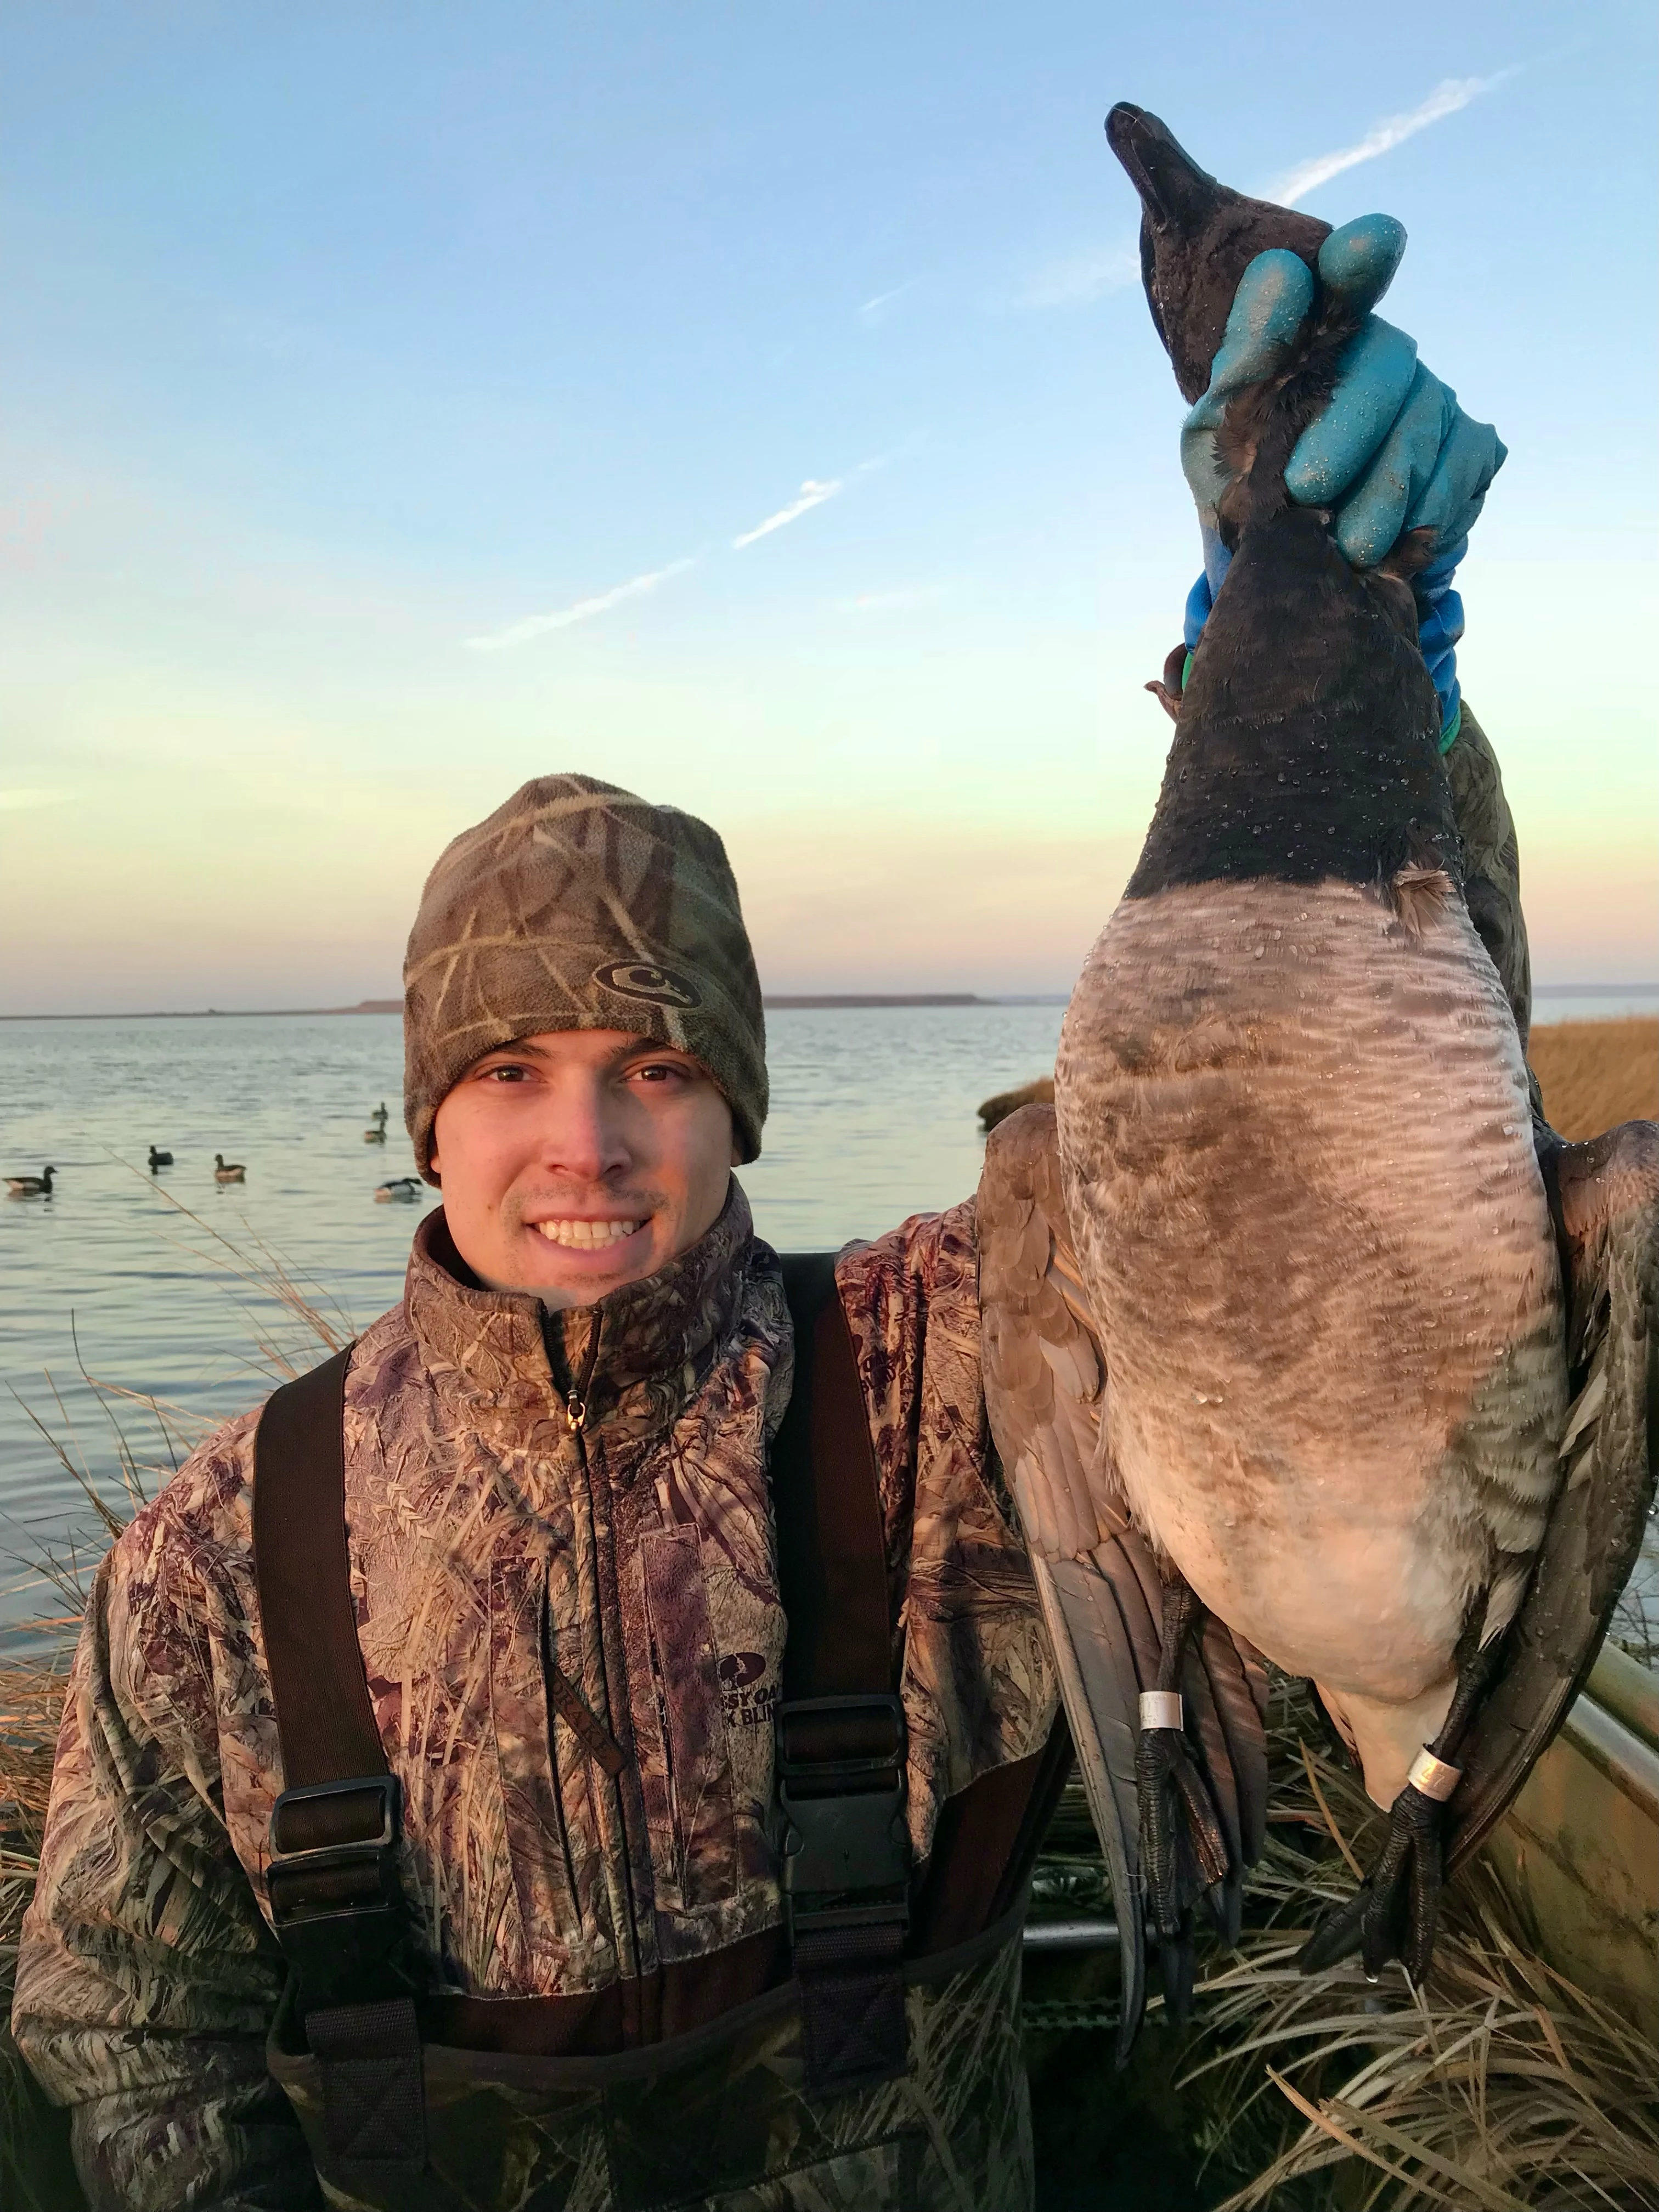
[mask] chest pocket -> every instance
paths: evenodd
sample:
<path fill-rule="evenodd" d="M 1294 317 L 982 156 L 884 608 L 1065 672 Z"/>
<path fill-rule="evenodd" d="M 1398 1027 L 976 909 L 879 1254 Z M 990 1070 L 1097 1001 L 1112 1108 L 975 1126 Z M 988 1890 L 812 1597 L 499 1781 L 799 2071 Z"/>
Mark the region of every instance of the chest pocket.
<path fill-rule="evenodd" d="M 738 1884 L 732 1779 L 709 1601 L 696 1529 L 682 1526 L 643 1535 L 639 1550 L 654 1709 L 640 1734 L 641 1766 L 661 1905 L 669 1911 L 689 1910 L 728 1899 Z"/>

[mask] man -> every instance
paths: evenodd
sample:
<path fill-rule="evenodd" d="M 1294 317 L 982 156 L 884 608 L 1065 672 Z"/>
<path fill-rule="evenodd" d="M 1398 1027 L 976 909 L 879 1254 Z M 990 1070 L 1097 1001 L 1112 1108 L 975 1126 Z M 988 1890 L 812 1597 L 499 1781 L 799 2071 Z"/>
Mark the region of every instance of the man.
<path fill-rule="evenodd" d="M 972 1202 L 842 1254 L 817 1304 L 756 1237 L 734 1169 L 757 1156 L 768 1104 L 760 989 L 724 848 L 704 824 L 582 775 L 538 778 L 446 850 L 427 884 L 406 963 L 406 1118 L 422 1171 L 445 1195 L 416 1233 L 404 1299 L 332 1367 L 332 1396 L 283 1395 L 208 1442 L 100 1569 L 67 1701 L 40 1883 L 22 1944 L 14 2028 L 34 2071 L 73 2114 L 76 2161 L 95 2206 L 1026 2206 L 1033 2185 L 1017 2008 L 1020 1893 L 1068 1755 L 1048 1646 L 982 1411 Z M 1489 748 L 1449 692 L 1449 758 L 1482 927 L 1525 1026 L 1527 987 L 1512 834 Z M 786 1528 L 784 1468 L 819 1468 L 818 1421 L 851 1396 L 805 1539 Z M 867 1462 L 873 1537 L 826 1600 L 816 1584 Z M 1446 467 L 1469 445 L 1448 394 Z M 1436 651 L 1455 640 L 1441 565 Z M 1468 524 L 1474 477 L 1445 507 Z"/>

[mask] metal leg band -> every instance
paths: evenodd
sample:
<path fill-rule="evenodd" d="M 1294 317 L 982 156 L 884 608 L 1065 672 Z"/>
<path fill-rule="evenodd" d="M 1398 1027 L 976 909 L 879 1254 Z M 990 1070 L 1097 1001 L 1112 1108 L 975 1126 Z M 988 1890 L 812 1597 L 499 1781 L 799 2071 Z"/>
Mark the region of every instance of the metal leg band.
<path fill-rule="evenodd" d="M 1437 1757 L 1425 1746 L 1413 1764 L 1407 1778 L 1407 1783 L 1422 1796 L 1437 1802 L 1443 1802 L 1449 1799 L 1462 1778 L 1462 1769 Z"/>

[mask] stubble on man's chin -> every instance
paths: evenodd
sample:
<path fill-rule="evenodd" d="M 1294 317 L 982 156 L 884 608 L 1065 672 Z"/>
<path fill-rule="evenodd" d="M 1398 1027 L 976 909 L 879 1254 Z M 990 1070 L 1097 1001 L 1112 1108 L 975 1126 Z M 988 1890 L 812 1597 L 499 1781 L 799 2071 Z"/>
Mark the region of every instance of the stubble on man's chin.
<path fill-rule="evenodd" d="M 601 1202 L 607 1210 L 633 1212 L 641 1220 L 659 1216 L 665 1210 L 662 1195 L 642 1191 L 606 1192 L 599 1201 L 591 1194 L 550 1191 L 509 1193 L 501 1203 L 499 1217 L 507 1241 L 514 1243 L 527 1227 L 526 1215 L 532 1206 L 539 1212 L 548 1206 L 574 1213 Z M 481 1274 L 487 1287 L 498 1292 L 536 1297 L 548 1312 L 559 1312 L 592 1304 L 633 1282 L 644 1279 L 668 1264 L 668 1258 L 653 1254 L 643 1267 L 614 1279 L 597 1281 L 590 1278 L 569 1287 L 549 1283 L 501 1283 Z M 550 1253 L 560 1249 L 549 1245 Z"/>

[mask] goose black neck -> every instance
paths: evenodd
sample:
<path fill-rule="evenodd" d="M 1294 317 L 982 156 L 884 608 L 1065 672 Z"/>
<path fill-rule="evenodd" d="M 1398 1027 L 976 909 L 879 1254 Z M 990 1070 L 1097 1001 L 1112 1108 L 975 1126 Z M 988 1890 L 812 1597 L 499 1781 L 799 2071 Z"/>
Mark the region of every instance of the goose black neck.
<path fill-rule="evenodd" d="M 1442 868 L 1461 878 L 1449 787 L 1439 754 L 1440 714 L 1436 693 L 1416 643 L 1390 612 L 1384 586 L 1368 583 L 1348 568 L 1317 515 L 1290 507 L 1250 526 L 1241 541 L 1194 659 L 1154 818 L 1126 896 L 1144 898 L 1171 885 L 1230 879 L 1386 883 L 1406 864 Z"/>

